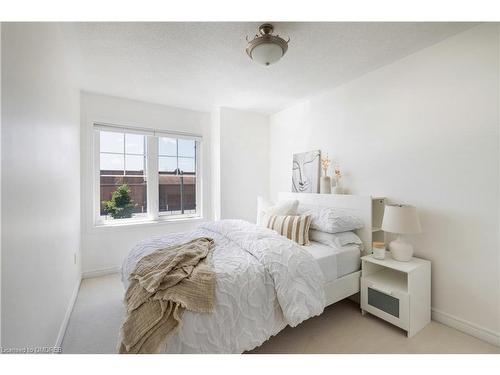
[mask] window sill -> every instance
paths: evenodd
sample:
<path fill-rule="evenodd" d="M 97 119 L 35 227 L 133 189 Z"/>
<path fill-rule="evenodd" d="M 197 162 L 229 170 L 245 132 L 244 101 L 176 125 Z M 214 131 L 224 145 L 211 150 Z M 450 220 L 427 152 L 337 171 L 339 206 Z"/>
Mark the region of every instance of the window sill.
<path fill-rule="evenodd" d="M 172 224 L 193 223 L 205 221 L 205 218 L 202 216 L 185 216 L 183 217 L 161 217 L 157 220 L 139 219 L 126 220 L 119 222 L 109 222 L 95 223 L 92 227 L 92 229 L 97 231 L 104 230 L 108 228 L 118 229 L 119 228 L 142 227 L 155 226 L 167 225 Z"/>

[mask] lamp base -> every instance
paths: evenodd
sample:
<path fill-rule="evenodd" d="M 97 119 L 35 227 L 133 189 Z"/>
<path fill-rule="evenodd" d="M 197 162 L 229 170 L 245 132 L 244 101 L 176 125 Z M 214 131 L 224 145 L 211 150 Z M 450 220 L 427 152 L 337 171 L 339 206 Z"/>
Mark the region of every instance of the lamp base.
<path fill-rule="evenodd" d="M 392 258 L 398 261 L 406 262 L 411 260 L 413 256 L 413 246 L 405 242 L 399 237 L 397 239 L 390 242 L 389 247 L 391 252 Z"/>

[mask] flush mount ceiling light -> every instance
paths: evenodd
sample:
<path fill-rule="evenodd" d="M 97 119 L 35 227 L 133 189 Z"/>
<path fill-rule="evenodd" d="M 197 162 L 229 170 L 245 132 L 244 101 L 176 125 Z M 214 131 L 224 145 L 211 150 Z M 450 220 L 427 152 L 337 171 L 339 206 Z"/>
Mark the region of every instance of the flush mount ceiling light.
<path fill-rule="evenodd" d="M 272 35 L 274 28 L 272 24 L 266 23 L 259 26 L 259 31 L 260 35 L 256 35 L 250 42 L 247 37 L 248 44 L 246 50 L 249 57 L 254 61 L 262 65 L 268 66 L 280 60 L 282 56 L 284 56 L 288 48 L 288 43 L 290 39 L 286 41 L 278 35 Z"/>

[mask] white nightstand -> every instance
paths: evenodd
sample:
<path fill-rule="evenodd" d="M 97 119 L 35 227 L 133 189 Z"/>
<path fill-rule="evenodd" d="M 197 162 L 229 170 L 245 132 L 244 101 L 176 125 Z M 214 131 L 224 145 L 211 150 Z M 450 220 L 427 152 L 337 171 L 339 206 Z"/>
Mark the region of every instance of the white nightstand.
<path fill-rule="evenodd" d="M 407 331 L 407 336 L 411 337 L 427 325 L 431 318 L 431 261 L 415 258 L 408 262 L 400 262 L 392 259 L 388 251 L 384 260 L 375 259 L 370 255 L 362 257 L 361 296 L 361 307 L 363 315 L 368 312 L 381 318 Z"/>

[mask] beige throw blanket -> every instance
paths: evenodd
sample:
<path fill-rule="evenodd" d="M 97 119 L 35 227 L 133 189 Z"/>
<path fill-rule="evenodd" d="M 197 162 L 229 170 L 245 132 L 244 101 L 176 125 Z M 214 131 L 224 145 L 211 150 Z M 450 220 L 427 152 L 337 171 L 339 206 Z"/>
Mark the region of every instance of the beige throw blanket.
<path fill-rule="evenodd" d="M 215 275 L 210 260 L 214 241 L 206 237 L 202 237 L 183 244 L 164 249 L 157 250 L 141 259 L 129 278 L 130 283 L 125 296 L 126 316 L 121 332 L 120 353 L 157 353 L 161 351 L 167 339 L 181 323 L 184 309 L 201 313 L 207 313 L 213 311 L 215 288 Z"/>

